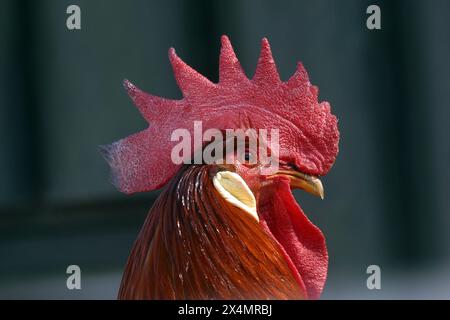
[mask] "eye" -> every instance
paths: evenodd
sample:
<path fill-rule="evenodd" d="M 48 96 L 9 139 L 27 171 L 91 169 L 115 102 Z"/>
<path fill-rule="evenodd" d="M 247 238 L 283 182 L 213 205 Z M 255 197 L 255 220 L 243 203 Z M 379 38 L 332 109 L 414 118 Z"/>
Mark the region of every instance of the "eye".
<path fill-rule="evenodd" d="M 244 160 L 246 165 L 256 165 L 257 159 L 256 155 L 252 152 L 248 150 L 247 149 L 243 155 L 243 160 Z"/>

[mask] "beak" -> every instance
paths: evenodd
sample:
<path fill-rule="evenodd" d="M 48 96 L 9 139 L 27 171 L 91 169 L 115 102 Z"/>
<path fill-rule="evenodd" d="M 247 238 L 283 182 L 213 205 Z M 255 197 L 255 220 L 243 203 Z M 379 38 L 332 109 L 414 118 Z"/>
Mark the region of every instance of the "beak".
<path fill-rule="evenodd" d="M 298 188 L 317 196 L 319 196 L 323 201 L 324 197 L 324 191 L 322 183 L 320 179 L 314 176 L 309 175 L 295 170 L 280 170 L 274 175 L 282 175 L 288 177 L 290 180 L 290 185 L 292 189 Z"/>

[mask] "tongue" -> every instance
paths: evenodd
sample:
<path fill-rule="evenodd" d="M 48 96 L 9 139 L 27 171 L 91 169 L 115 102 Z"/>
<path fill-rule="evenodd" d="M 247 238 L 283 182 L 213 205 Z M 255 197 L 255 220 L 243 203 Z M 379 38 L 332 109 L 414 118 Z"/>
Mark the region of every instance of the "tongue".
<path fill-rule="evenodd" d="M 261 189 L 258 206 L 259 213 L 262 226 L 275 238 L 280 245 L 288 263 L 295 276 L 297 276 L 300 287 L 306 289 L 306 298 L 313 299 L 318 299 L 323 289 L 327 274 L 328 262 L 328 256 L 325 239 L 320 229 L 311 223 L 295 200 L 291 192 L 288 178 L 280 176 L 273 180 L 273 184 L 267 187 Z"/>

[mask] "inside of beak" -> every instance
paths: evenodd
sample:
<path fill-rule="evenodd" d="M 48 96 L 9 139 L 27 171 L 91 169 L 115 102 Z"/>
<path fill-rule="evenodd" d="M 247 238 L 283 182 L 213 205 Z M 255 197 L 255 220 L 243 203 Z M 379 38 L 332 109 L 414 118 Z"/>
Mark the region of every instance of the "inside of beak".
<path fill-rule="evenodd" d="M 294 170 L 280 170 L 274 175 L 282 175 L 288 177 L 290 180 L 290 185 L 292 189 L 297 189 L 295 188 L 301 189 L 314 195 L 318 196 L 322 199 L 324 199 L 324 189 L 322 183 L 320 179 L 314 176 L 310 175 Z"/>

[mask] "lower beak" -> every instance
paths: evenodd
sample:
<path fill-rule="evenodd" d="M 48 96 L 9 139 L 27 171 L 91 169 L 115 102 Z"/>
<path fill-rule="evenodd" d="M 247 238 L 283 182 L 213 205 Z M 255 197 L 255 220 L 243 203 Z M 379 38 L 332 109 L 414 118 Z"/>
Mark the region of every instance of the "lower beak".
<path fill-rule="evenodd" d="M 324 191 L 322 183 L 320 179 L 314 176 L 308 175 L 304 173 L 294 170 L 281 170 L 276 173 L 276 175 L 282 175 L 288 177 L 290 180 L 290 185 L 292 189 L 298 188 L 317 196 L 324 200 Z"/>

